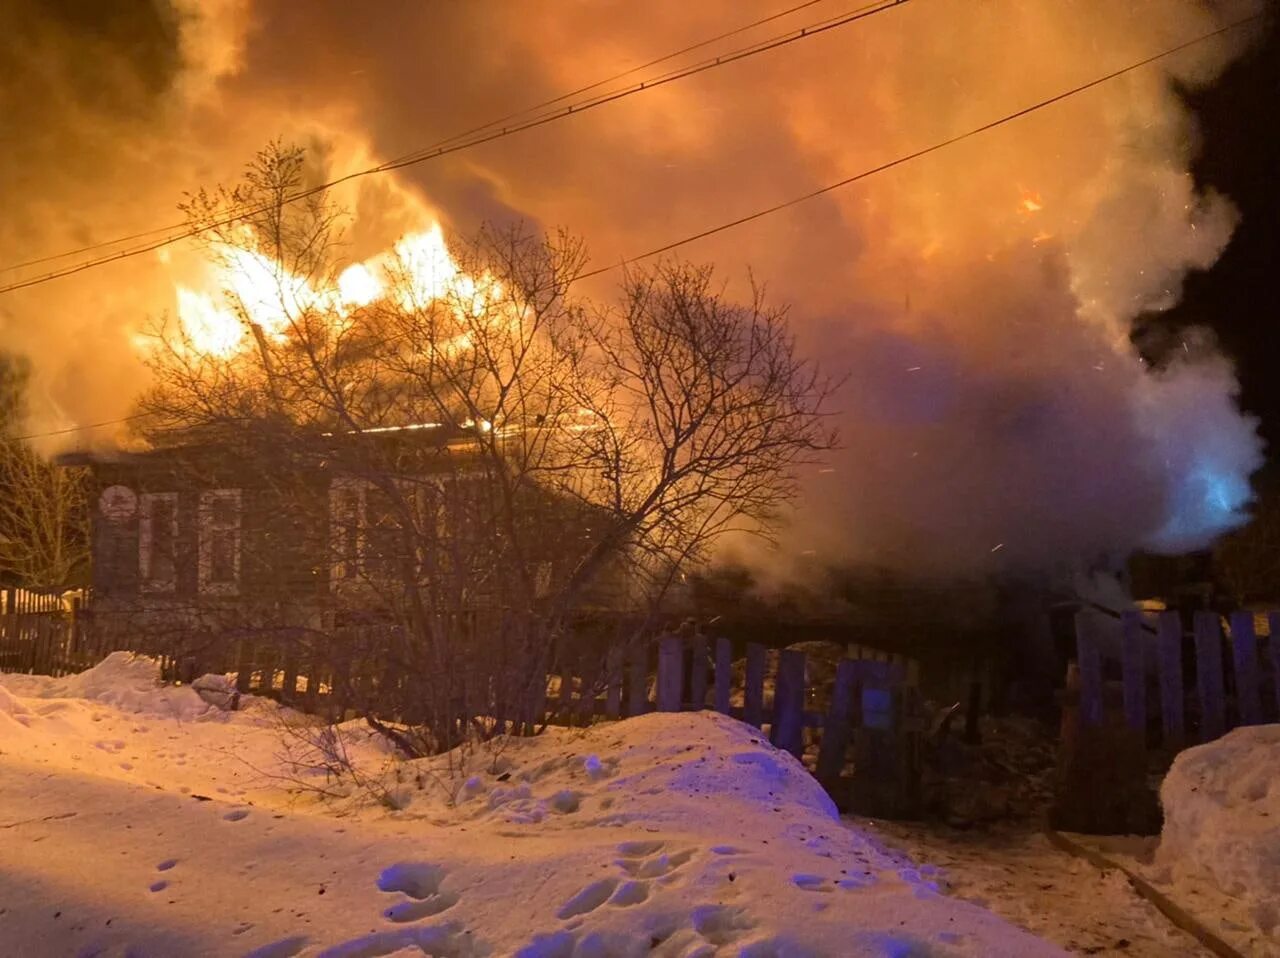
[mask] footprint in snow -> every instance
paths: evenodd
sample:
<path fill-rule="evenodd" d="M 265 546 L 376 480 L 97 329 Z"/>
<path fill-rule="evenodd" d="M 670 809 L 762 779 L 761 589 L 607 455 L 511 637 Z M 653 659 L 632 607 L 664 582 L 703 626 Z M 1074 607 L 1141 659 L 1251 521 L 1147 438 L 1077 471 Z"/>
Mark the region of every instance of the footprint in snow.
<path fill-rule="evenodd" d="M 621 843 L 617 846 L 619 854 L 628 857 L 634 857 L 639 858 L 646 857 L 662 850 L 664 843 L 660 841 L 630 841 Z"/>
<path fill-rule="evenodd" d="M 248 809 L 235 809 L 223 815 L 223 819 L 228 822 L 237 822 L 247 818 L 250 813 Z"/>
<path fill-rule="evenodd" d="M 647 900 L 649 894 L 647 885 L 639 881 L 630 880 L 621 883 L 613 894 L 608 900 L 608 904 L 620 907 L 627 907 L 641 903 Z"/>
<path fill-rule="evenodd" d="M 711 944 L 717 946 L 730 944 L 752 928 L 755 923 L 743 909 L 721 905 L 708 905 L 695 908 L 691 916 L 694 930 Z"/>
<path fill-rule="evenodd" d="M 482 949 L 469 932 L 455 922 L 443 925 L 420 926 L 367 934 L 329 947 L 319 952 L 314 958 L 372 958 L 376 956 L 407 955 L 421 955 L 436 958 L 467 958 Z"/>
<path fill-rule="evenodd" d="M 376 886 L 383 892 L 404 894 L 407 899 L 389 907 L 383 912 L 384 918 L 397 923 L 404 923 L 416 921 L 439 914 L 455 905 L 459 899 L 457 895 L 443 890 L 441 886 L 447 872 L 442 867 L 429 863 L 397 863 L 384 869 L 377 879 Z"/>
<path fill-rule="evenodd" d="M 792 882 L 799 889 L 812 892 L 829 893 L 833 890 L 834 884 L 821 876 L 812 874 L 797 874 L 792 877 Z"/>
<path fill-rule="evenodd" d="M 566 920 L 595 910 L 609 901 L 619 887 L 619 879 L 607 878 L 595 881 L 585 887 L 563 904 L 556 914 L 559 919 Z"/>
<path fill-rule="evenodd" d="M 620 859 L 617 863 L 625 873 L 634 878 L 649 879 L 661 879 L 673 873 L 689 861 L 694 855 L 694 849 L 688 849 L 670 853 L 660 853 L 654 856 L 642 859 L 626 858 Z"/>
<path fill-rule="evenodd" d="M 285 938 L 262 946 L 246 954 L 244 958 L 295 958 L 304 948 L 308 944 L 309 940 L 305 935 L 298 935 Z"/>

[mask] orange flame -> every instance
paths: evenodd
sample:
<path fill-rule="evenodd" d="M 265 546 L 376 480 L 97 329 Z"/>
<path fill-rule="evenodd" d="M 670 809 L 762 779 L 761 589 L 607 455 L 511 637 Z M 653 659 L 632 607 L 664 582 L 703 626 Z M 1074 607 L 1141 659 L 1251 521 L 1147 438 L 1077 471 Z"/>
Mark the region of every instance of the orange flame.
<path fill-rule="evenodd" d="M 348 318 L 355 310 L 387 298 L 403 309 L 419 308 L 446 298 L 458 308 L 478 312 L 501 295 L 501 286 L 487 275 L 479 280 L 462 273 L 450 254 L 439 223 L 425 230 L 403 235 L 391 250 L 345 267 L 329 289 L 317 289 L 257 250 L 250 234 L 243 236 L 239 245 L 220 245 L 214 263 L 208 266 L 199 287 L 175 282 L 177 314 L 192 350 L 221 359 L 231 359 L 250 346 L 249 326 L 257 326 L 267 338 L 279 341 L 286 336 L 292 323 L 307 310 L 322 309 L 338 321 Z M 465 348 L 468 343 L 464 334 L 444 347 Z"/>

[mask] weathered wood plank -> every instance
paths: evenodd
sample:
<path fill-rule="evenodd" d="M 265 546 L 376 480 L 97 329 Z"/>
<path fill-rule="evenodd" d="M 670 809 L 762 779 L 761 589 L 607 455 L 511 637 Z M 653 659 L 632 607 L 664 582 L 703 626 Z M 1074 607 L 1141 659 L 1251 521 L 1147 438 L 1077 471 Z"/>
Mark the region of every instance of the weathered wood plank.
<path fill-rule="evenodd" d="M 605 716 L 611 719 L 620 718 L 623 681 L 624 656 L 622 646 L 616 644 L 608 650 L 606 660 L 607 686 L 605 704 Z"/>
<path fill-rule="evenodd" d="M 1230 621 L 1233 664 L 1238 722 L 1242 725 L 1256 725 L 1262 722 L 1258 669 L 1257 641 L 1255 632 L 1253 612 L 1238 611 L 1231 614 Z"/>
<path fill-rule="evenodd" d="M 764 705 L 764 682 L 767 658 L 765 648 L 761 645 L 753 643 L 747 646 L 744 691 L 744 722 L 758 728 L 763 725 Z"/>
<path fill-rule="evenodd" d="M 723 714 L 730 714 L 731 702 L 732 660 L 732 642 L 727 638 L 722 636 L 716 639 L 715 690 L 715 710 Z"/>
<path fill-rule="evenodd" d="M 569 665 L 565 664 L 558 669 L 559 686 L 556 709 L 561 719 L 572 725 L 572 707 L 574 681 L 573 670 Z"/>
<path fill-rule="evenodd" d="M 254 655 L 254 645 L 249 638 L 245 637 L 237 640 L 237 655 L 236 659 L 237 665 L 236 688 L 241 694 L 246 694 L 250 691 L 252 678 L 252 666 Z"/>
<path fill-rule="evenodd" d="M 695 635 L 691 642 L 690 691 L 690 701 L 694 709 L 705 709 L 706 701 L 708 679 L 708 641 L 703 635 Z"/>
<path fill-rule="evenodd" d="M 1179 613 L 1175 611 L 1166 611 L 1159 614 L 1157 641 L 1163 740 L 1164 747 L 1171 751 L 1181 750 L 1186 740 L 1183 682 L 1182 653 L 1182 626 Z"/>
<path fill-rule="evenodd" d="M 854 660 L 846 659 L 838 663 L 830 706 L 824 719 L 816 773 L 820 782 L 829 789 L 839 778 L 843 771 L 850 734 L 855 692 L 856 666 Z"/>
<path fill-rule="evenodd" d="M 1280 612 L 1271 612 L 1268 617 L 1269 627 L 1268 647 L 1275 702 L 1277 721 L 1280 721 Z"/>
<path fill-rule="evenodd" d="M 779 663 L 775 686 L 773 718 L 770 737 L 773 745 L 799 757 L 803 751 L 803 731 L 806 657 L 803 652 L 792 649 L 782 649 L 779 655 Z"/>
<path fill-rule="evenodd" d="M 639 644 L 632 647 L 629 667 L 628 680 L 627 715 L 634 716 L 645 714 L 648 710 L 648 645 Z"/>
<path fill-rule="evenodd" d="M 1141 612 L 1134 610 L 1125 610 L 1122 616 L 1122 632 L 1121 657 L 1125 725 L 1137 733 L 1145 735 L 1147 714 L 1146 705 L 1146 677 L 1144 647 L 1144 622 Z"/>
<path fill-rule="evenodd" d="M 590 726 L 595 713 L 596 701 L 596 695 L 600 685 L 601 671 L 600 663 L 593 658 L 584 655 L 579 664 L 580 686 L 577 713 L 583 727 Z"/>
<path fill-rule="evenodd" d="M 659 639 L 659 656 L 657 678 L 657 710 L 661 712 L 676 712 L 681 710 L 682 703 L 684 671 L 683 654 L 684 643 L 679 636 L 666 635 Z"/>
<path fill-rule="evenodd" d="M 1220 620 L 1215 612 L 1204 610 L 1195 612 L 1194 625 L 1197 667 L 1197 686 L 1201 709 L 1201 741 L 1211 741 L 1221 736 L 1225 730 L 1225 701 Z"/>
<path fill-rule="evenodd" d="M 1075 618 L 1076 646 L 1080 677 L 1080 703 L 1079 712 L 1082 723 L 1087 726 L 1097 726 L 1102 724 L 1104 717 L 1104 708 L 1101 655 L 1095 637 L 1096 619 L 1091 613 L 1079 612 Z"/>

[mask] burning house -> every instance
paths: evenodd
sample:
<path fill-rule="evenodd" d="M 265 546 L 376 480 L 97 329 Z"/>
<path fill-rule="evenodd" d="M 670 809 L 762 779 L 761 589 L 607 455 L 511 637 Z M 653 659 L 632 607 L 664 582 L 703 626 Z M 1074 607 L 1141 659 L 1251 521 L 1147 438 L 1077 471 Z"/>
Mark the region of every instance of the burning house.
<path fill-rule="evenodd" d="M 504 538 L 488 499 L 496 493 L 466 429 L 412 428 L 325 438 L 299 447 L 283 445 L 270 454 L 229 443 L 199 443 L 137 452 L 79 453 L 62 456 L 63 466 L 87 468 L 90 474 L 92 562 L 91 621 L 108 639 L 187 648 L 245 633 L 329 633 L 362 624 L 395 621 L 413 592 L 428 593 L 429 608 L 488 612 L 512 601 L 503 556 Z M 578 504 L 542 489 L 526 489 L 519 515 L 536 554 L 525 557 L 535 600 L 559 576 L 576 543 L 593 535 L 592 516 Z"/>

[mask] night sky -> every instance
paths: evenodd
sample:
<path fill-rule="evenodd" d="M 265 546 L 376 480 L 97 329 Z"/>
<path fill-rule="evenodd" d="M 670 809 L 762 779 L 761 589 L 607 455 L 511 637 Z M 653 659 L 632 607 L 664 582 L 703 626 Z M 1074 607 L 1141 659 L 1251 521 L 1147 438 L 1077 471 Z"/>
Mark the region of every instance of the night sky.
<path fill-rule="evenodd" d="M 1280 331 L 1275 328 L 1280 319 L 1280 204 L 1280 138 L 1276 130 L 1276 104 L 1280 97 L 1280 37 L 1272 24 L 1263 42 L 1233 64 L 1215 86 L 1185 95 L 1201 122 L 1201 152 L 1192 169 L 1200 184 L 1228 195 L 1241 211 L 1241 222 L 1220 260 L 1210 270 L 1189 275 L 1181 304 L 1167 313 L 1148 317 L 1135 334 L 1151 357 L 1158 359 L 1167 349 L 1180 349 L 1180 332 L 1186 326 L 1206 326 L 1214 330 L 1227 353 L 1235 360 L 1242 387 L 1242 405 L 1262 419 L 1261 430 L 1268 446 L 1268 470 L 1274 472 L 1280 463 Z"/>

